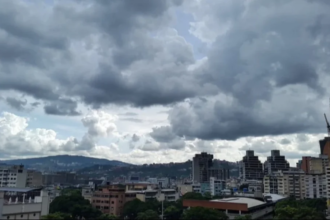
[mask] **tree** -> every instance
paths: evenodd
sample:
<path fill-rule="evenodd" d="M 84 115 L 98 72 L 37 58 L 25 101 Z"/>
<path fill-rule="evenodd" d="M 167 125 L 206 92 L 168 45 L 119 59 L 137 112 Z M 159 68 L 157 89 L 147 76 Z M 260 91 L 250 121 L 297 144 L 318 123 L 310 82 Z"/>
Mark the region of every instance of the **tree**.
<path fill-rule="evenodd" d="M 113 215 L 103 214 L 97 218 L 95 219 L 98 220 L 119 220 L 119 218 Z"/>
<path fill-rule="evenodd" d="M 133 220 L 135 220 L 138 214 L 138 213 L 146 211 L 145 206 L 145 205 L 142 201 L 138 199 L 134 199 L 134 200 L 127 202 L 124 204 L 122 217 L 126 219 Z"/>
<path fill-rule="evenodd" d="M 298 218 L 309 219 L 314 219 L 312 218 L 321 219 L 325 219 L 325 211 L 327 208 L 326 200 L 324 199 L 310 199 L 296 200 L 293 196 L 278 202 L 275 207 L 275 216 L 278 220 L 284 217 L 291 218 L 300 219 Z"/>
<path fill-rule="evenodd" d="M 297 220 L 301 219 L 308 220 L 320 219 L 324 219 L 324 216 L 314 209 L 315 208 L 308 207 L 302 206 L 304 207 L 297 207 L 285 206 L 287 207 L 283 207 L 276 209 L 275 214 L 275 219 L 279 220 L 282 219 L 288 219 Z"/>
<path fill-rule="evenodd" d="M 235 220 L 252 220 L 252 217 L 249 215 L 243 215 L 235 217 Z"/>
<path fill-rule="evenodd" d="M 44 220 L 68 220 L 66 219 L 70 220 L 73 220 L 73 218 L 68 214 L 57 212 L 55 213 L 49 214 L 45 216 L 42 216 L 41 219 Z"/>
<path fill-rule="evenodd" d="M 212 196 L 210 192 L 205 192 L 204 195 L 204 199 L 208 200 L 212 199 Z"/>
<path fill-rule="evenodd" d="M 193 207 L 191 208 L 186 210 L 183 214 L 183 220 L 228 220 L 228 216 L 224 213 L 217 210 L 205 208 L 203 207 Z"/>
<path fill-rule="evenodd" d="M 158 213 L 156 211 L 152 210 L 146 210 L 148 211 L 138 213 L 137 218 L 135 219 L 140 220 L 156 220 L 160 219 Z"/>
<path fill-rule="evenodd" d="M 90 202 L 82 197 L 82 196 L 76 193 L 71 193 L 69 194 L 56 197 L 51 203 L 50 206 L 50 213 L 65 213 L 72 217 L 74 219 L 79 219 L 83 218 L 87 220 L 92 219 L 94 219 L 98 217 L 102 214 L 100 210 L 98 210 L 91 206 Z"/>
<path fill-rule="evenodd" d="M 203 195 L 201 193 L 189 192 L 185 194 L 182 196 L 182 199 L 186 200 L 185 199 L 200 200 L 205 200 L 205 196 L 204 198 Z"/>
<path fill-rule="evenodd" d="M 182 210 L 181 210 L 175 206 L 173 205 L 169 206 L 164 210 L 164 215 L 166 218 L 166 220 L 175 220 L 179 219 L 182 213 Z"/>

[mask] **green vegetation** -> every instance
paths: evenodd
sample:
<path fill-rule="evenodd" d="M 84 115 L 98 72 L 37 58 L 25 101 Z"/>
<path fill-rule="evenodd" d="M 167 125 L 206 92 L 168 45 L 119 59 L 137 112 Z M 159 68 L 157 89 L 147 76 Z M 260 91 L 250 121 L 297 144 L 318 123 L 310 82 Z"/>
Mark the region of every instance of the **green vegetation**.
<path fill-rule="evenodd" d="M 138 213 L 138 215 L 136 219 L 139 220 L 156 220 L 160 219 L 158 213 L 156 211 L 150 210 L 146 210 L 148 211 Z"/>
<path fill-rule="evenodd" d="M 41 219 L 44 220 L 64 220 L 68 219 L 69 220 L 73 219 L 69 214 L 57 212 L 55 213 L 49 214 L 45 216 L 42 216 Z"/>
<path fill-rule="evenodd" d="M 182 219 L 185 220 L 227 220 L 228 218 L 228 216 L 224 213 L 217 210 L 200 207 L 193 207 L 184 211 Z"/>
<path fill-rule="evenodd" d="M 102 216 L 102 213 L 98 210 L 92 207 L 89 201 L 83 198 L 80 193 L 80 190 L 74 189 L 69 190 L 65 190 L 63 194 L 57 197 L 51 202 L 50 207 L 50 214 L 42 218 L 47 219 L 83 219 L 81 218 L 88 220 L 93 219 L 97 219 Z"/>
<path fill-rule="evenodd" d="M 296 220 L 301 219 L 325 219 L 325 211 L 327 208 L 326 201 L 327 200 L 322 198 L 318 199 L 310 199 L 296 200 L 293 198 L 289 198 L 284 200 L 277 203 L 275 207 L 275 219 L 292 219 Z"/>
<path fill-rule="evenodd" d="M 252 220 L 252 217 L 249 215 L 241 215 L 243 216 L 239 216 L 235 217 L 235 220 Z"/>

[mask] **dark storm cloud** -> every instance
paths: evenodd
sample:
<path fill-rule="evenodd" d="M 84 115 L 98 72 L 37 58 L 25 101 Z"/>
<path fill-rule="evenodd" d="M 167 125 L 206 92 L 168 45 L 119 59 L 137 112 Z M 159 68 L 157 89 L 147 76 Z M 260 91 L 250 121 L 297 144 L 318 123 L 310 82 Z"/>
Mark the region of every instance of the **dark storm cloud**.
<path fill-rule="evenodd" d="M 173 18 L 170 9 L 181 4 L 183 1 L 171 0 L 157 2 L 150 0 L 144 0 L 136 2 L 116 0 L 112 1 L 73 1 L 69 3 L 56 2 L 51 10 L 45 10 L 41 4 L 16 1 L 9 1 L 2 5 L 0 12 L 0 45 L 3 45 L 0 56 L 5 62 L 0 65 L 0 89 L 5 90 L 13 89 L 32 96 L 40 100 L 55 101 L 64 95 L 81 97 L 84 102 L 95 107 L 110 103 L 123 104 L 131 104 L 135 106 L 148 106 L 156 104 L 170 104 L 198 94 L 208 94 L 213 88 L 206 84 L 201 84 L 191 76 L 186 74 L 188 65 L 195 63 L 192 48 L 175 30 L 168 28 Z M 92 65 L 85 64 L 82 55 L 95 51 L 94 59 L 86 58 Z"/>
<path fill-rule="evenodd" d="M 172 141 L 176 139 L 177 137 L 173 132 L 171 128 L 172 127 L 166 126 L 160 126 L 162 127 L 157 127 L 153 128 L 152 132 L 150 134 L 151 137 L 155 140 L 159 142 L 162 142 L 167 143 Z"/>
<path fill-rule="evenodd" d="M 27 104 L 27 100 L 25 99 L 19 99 L 12 97 L 7 97 L 5 100 L 7 104 L 11 106 L 13 108 L 20 111 L 23 110 L 25 110 L 25 108 Z"/>
<path fill-rule="evenodd" d="M 80 112 L 77 111 L 77 102 L 74 101 L 70 99 L 60 99 L 58 100 L 45 105 L 44 107 L 45 113 L 53 115 L 64 115 L 73 116 L 80 115 Z"/>
<path fill-rule="evenodd" d="M 71 97 L 94 107 L 110 104 L 143 106 L 176 104 L 169 114 L 171 127 L 158 128 L 150 134 L 155 140 L 166 141 L 171 139 L 180 140 L 176 135 L 191 139 L 196 137 L 204 139 L 234 139 L 245 136 L 255 136 L 307 132 L 320 132 L 323 127 L 319 124 L 322 119 L 319 112 L 324 104 L 320 101 L 326 93 L 329 79 L 325 73 L 329 67 L 330 5 L 323 1 L 292 0 L 284 1 L 272 1 L 256 0 L 252 1 L 232 0 L 206 1 L 202 3 L 187 0 L 184 4 L 198 4 L 195 12 L 193 7 L 184 8 L 187 13 L 191 12 L 196 22 L 190 31 L 202 38 L 212 37 L 207 61 L 194 70 L 189 69 L 195 62 L 193 48 L 172 27 L 174 10 L 184 2 L 171 0 L 165 1 L 143 0 L 139 1 L 121 0 L 86 1 L 57 1 L 52 5 L 45 6 L 38 2 L 22 1 L 6 1 L 0 7 L 0 49 L 0 90 L 15 90 L 34 97 L 37 101 L 45 104 L 45 112 L 49 114 L 68 115 L 78 115 L 77 103 L 70 99 L 64 99 L 59 97 Z M 178 141 L 178 146 L 183 147 L 182 143 Z"/>
<path fill-rule="evenodd" d="M 201 76 L 205 76 L 204 80 L 217 86 L 222 94 L 202 102 L 196 98 L 184 104 L 179 104 L 171 110 L 169 117 L 174 133 L 181 136 L 196 137 L 203 139 L 228 139 L 232 140 L 246 136 L 255 136 L 289 134 L 304 132 L 323 132 L 321 110 L 323 106 L 322 102 L 329 80 L 323 68 L 329 65 L 329 56 L 327 52 L 330 48 L 328 41 L 330 36 L 327 25 L 317 25 L 321 15 L 323 21 L 330 21 L 330 16 L 327 12 L 330 8 L 316 1 L 279 1 L 274 2 L 257 0 L 251 2 L 244 10 L 234 10 L 236 4 L 238 9 L 242 9 L 242 1 L 232 1 L 231 9 L 239 15 L 223 16 L 218 13 L 224 1 L 212 2 L 214 12 L 206 16 L 214 16 L 214 20 L 230 23 L 227 31 L 216 39 L 211 48 L 206 64 L 202 67 Z M 209 32 L 213 31 L 210 25 Z M 293 13 L 292 8 L 297 8 Z M 203 20 L 203 16 L 197 19 Z"/>

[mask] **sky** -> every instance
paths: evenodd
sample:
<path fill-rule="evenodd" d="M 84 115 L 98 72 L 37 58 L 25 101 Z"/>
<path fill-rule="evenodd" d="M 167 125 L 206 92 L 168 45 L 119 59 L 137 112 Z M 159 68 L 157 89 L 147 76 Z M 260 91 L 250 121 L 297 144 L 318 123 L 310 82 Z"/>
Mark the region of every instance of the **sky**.
<path fill-rule="evenodd" d="M 63 154 L 80 155 L 119 160 L 135 164 L 181 162 L 192 158 L 196 153 L 205 152 L 212 153 L 217 160 L 239 161 L 248 149 L 254 150 L 263 162 L 272 149 L 279 149 L 292 165 L 303 156 L 315 156 L 320 153 L 318 141 L 328 134 L 323 113 L 329 113 L 330 51 L 330 0 L 280 0 L 276 1 L 254 0 L 161 0 L 95 0 L 18 0 L 1 2 L 0 11 L 0 159 L 23 158 Z"/>

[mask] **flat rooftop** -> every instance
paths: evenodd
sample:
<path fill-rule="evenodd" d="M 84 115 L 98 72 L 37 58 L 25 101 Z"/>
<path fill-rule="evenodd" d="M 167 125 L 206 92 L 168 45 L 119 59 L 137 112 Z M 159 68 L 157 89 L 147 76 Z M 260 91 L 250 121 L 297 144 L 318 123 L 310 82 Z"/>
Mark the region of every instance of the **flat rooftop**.
<path fill-rule="evenodd" d="M 0 187 L 0 192 L 23 192 L 23 193 L 35 190 L 40 190 L 43 188 L 24 188 L 8 187 Z"/>
<path fill-rule="evenodd" d="M 250 208 L 261 205 L 266 204 L 265 202 L 260 201 L 256 199 L 241 197 L 229 197 L 231 198 L 227 198 L 221 199 L 211 200 L 211 202 L 217 202 L 234 203 L 247 204 L 248 208 Z"/>

